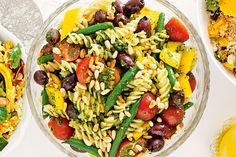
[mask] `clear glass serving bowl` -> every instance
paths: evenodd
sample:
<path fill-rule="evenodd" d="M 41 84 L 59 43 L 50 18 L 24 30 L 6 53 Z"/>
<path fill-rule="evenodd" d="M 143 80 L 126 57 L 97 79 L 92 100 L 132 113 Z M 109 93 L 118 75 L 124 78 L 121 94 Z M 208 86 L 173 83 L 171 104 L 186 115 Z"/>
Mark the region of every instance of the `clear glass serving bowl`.
<path fill-rule="evenodd" d="M 149 156 L 166 156 L 178 148 L 190 135 L 197 125 L 204 111 L 207 102 L 209 89 L 209 75 L 210 75 L 207 57 L 202 41 L 197 32 L 193 26 L 189 21 L 181 12 L 168 2 L 165 0 L 146 0 L 146 7 L 162 12 L 166 13 L 166 21 L 168 21 L 171 17 L 175 17 L 184 23 L 188 30 L 190 34 L 190 40 L 185 44 L 195 47 L 197 50 L 197 58 L 198 56 L 197 64 L 194 69 L 193 72 L 195 75 L 197 82 L 197 86 L 191 101 L 193 101 L 195 105 L 190 109 L 186 113 L 184 120 L 185 127 L 181 130 L 176 133 L 171 139 L 167 141 L 165 147 L 159 152 L 150 154 Z M 80 156 L 90 156 L 87 154 L 79 154 L 78 152 L 74 152 L 69 146 L 61 144 L 62 141 L 55 139 L 47 125 L 47 121 L 43 119 L 42 115 L 41 102 L 41 96 L 42 87 L 36 84 L 33 78 L 34 72 L 40 68 L 37 64 L 37 57 L 40 50 L 45 43 L 45 36 L 48 30 L 53 27 L 57 27 L 63 19 L 65 11 L 77 7 L 87 7 L 95 1 L 79 0 L 73 0 L 66 3 L 56 10 L 44 24 L 42 28 L 39 32 L 32 44 L 29 55 L 27 65 L 27 93 L 33 116 L 41 129 L 51 142 L 57 147 L 68 155 L 72 157 L 79 155 Z"/>

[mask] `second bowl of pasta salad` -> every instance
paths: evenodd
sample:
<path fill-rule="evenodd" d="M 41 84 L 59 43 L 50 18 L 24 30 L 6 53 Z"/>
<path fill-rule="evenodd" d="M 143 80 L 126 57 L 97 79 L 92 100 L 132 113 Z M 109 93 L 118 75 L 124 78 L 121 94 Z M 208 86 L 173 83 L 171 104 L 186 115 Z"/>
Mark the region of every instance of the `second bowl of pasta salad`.
<path fill-rule="evenodd" d="M 44 25 L 44 29 L 35 40 L 31 48 L 27 67 L 28 87 L 27 91 L 33 114 L 44 133 L 51 139 L 56 146 L 71 156 L 89 156 L 87 155 L 116 157 L 157 155 L 164 156 L 170 153 L 182 144 L 191 133 L 196 126 L 201 117 L 205 107 L 208 95 L 209 77 L 209 71 L 204 49 L 201 40 L 195 30 L 185 17 L 174 7 L 165 1 L 156 1 L 132 0 L 124 1 L 116 0 L 94 1 L 89 4 L 82 0 L 67 3 L 55 12 Z"/>

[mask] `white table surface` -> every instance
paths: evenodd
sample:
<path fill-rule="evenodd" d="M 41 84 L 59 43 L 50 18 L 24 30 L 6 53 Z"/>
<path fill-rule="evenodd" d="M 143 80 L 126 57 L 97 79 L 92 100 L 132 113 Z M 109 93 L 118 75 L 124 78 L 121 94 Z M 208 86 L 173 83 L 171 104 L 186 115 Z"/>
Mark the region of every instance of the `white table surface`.
<path fill-rule="evenodd" d="M 236 91 L 236 87 L 225 78 L 210 60 L 211 80 L 211 85 L 209 97 L 207 106 L 203 116 L 199 124 L 195 130 L 185 143 L 173 153 L 168 157 L 210 157 L 210 145 L 215 136 L 225 120 L 231 117 L 236 116 L 236 103 L 234 98 Z M 67 156 L 64 154 L 49 142 L 35 123 L 33 118 L 31 116 L 29 126 L 25 131 L 25 135 L 23 140 L 21 143 L 14 151 L 7 155 L 7 157 L 63 157 Z M 193 24 L 197 27 L 197 20 L 196 16 L 197 12 L 196 5 L 196 0 L 168 0 L 178 8 L 191 20 Z M 42 13 L 44 19 L 46 19 L 60 3 L 61 3 L 65 0 L 34 0 L 39 7 Z M 57 1 L 57 5 L 54 4 L 53 1 Z"/>

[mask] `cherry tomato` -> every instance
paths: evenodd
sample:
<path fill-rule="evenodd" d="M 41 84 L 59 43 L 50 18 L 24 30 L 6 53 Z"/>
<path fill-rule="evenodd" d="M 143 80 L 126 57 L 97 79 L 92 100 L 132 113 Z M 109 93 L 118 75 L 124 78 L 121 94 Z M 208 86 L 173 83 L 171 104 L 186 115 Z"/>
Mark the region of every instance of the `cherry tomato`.
<path fill-rule="evenodd" d="M 129 152 L 130 150 L 134 150 L 133 149 L 134 144 L 127 139 L 126 139 L 124 140 L 123 140 L 119 147 L 119 148 L 116 154 L 116 157 L 131 157 L 134 155 L 130 155 Z"/>
<path fill-rule="evenodd" d="M 85 58 L 81 61 L 80 62 L 77 67 L 76 74 L 79 82 L 83 84 L 86 84 L 87 83 L 87 79 L 89 76 L 87 72 L 88 68 L 89 70 L 89 65 L 90 59 L 93 57 L 87 57 Z"/>
<path fill-rule="evenodd" d="M 70 44 L 65 41 L 63 41 L 57 44 L 57 48 L 59 48 L 61 52 L 61 55 L 55 54 L 54 52 L 54 57 L 58 62 L 62 62 L 60 61 L 63 60 L 70 62 L 75 61 L 77 58 L 78 60 L 78 58 L 80 54 L 80 47 L 79 45 L 71 44 Z"/>
<path fill-rule="evenodd" d="M 189 34 L 187 30 L 183 24 L 177 19 L 173 17 L 174 18 L 171 18 L 169 22 L 165 25 L 165 29 L 167 29 L 168 33 L 170 36 L 170 38 L 172 41 L 183 42 L 187 41 L 189 38 Z"/>
<path fill-rule="evenodd" d="M 115 80 L 115 85 L 117 85 L 119 83 L 120 79 L 121 79 L 119 70 L 117 69 L 116 68 L 114 72 Z"/>
<path fill-rule="evenodd" d="M 168 125 L 169 126 L 176 126 L 181 123 L 184 117 L 184 113 L 185 114 L 183 110 L 183 109 L 180 108 L 175 106 L 169 106 L 168 109 L 163 111 L 161 115 L 161 117 L 164 123 Z"/>
<path fill-rule="evenodd" d="M 195 77 L 192 72 L 190 72 L 187 74 L 189 77 L 189 81 L 192 91 L 193 93 L 196 87 L 196 81 Z"/>
<path fill-rule="evenodd" d="M 137 112 L 136 118 L 138 118 L 146 121 L 150 120 L 155 116 L 158 111 L 158 107 L 156 106 L 155 106 L 152 108 L 149 107 L 150 104 L 152 100 L 154 100 L 157 98 L 154 95 L 150 93 L 145 93 L 140 102 L 140 105 Z"/>
<path fill-rule="evenodd" d="M 66 140 L 70 138 L 73 134 L 74 133 L 74 129 L 69 126 L 69 121 L 67 119 L 63 118 L 53 118 L 49 121 L 48 125 L 52 132 L 55 137 L 60 140 Z"/>

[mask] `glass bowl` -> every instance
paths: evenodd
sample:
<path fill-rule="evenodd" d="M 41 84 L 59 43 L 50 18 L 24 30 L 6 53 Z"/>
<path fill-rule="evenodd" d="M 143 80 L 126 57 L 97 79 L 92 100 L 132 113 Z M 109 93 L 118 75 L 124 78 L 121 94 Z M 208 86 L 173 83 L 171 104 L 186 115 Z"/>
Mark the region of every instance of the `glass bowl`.
<path fill-rule="evenodd" d="M 146 6 L 152 9 L 157 10 L 166 14 L 167 22 L 172 16 L 177 18 L 184 23 L 188 30 L 190 35 L 190 40 L 185 44 L 191 45 L 197 49 L 197 54 L 198 60 L 193 72 L 196 78 L 197 82 L 197 86 L 192 99 L 195 105 L 190 109 L 186 113 L 184 121 L 185 127 L 174 135 L 171 140 L 167 141 L 165 146 L 160 152 L 154 153 L 148 156 L 166 156 L 178 148 L 190 135 L 193 131 L 197 125 L 205 109 L 208 97 L 209 87 L 209 75 L 210 75 L 208 62 L 204 47 L 202 42 L 194 27 L 184 15 L 171 4 L 165 0 L 146 0 Z M 87 154 L 79 154 L 78 152 L 74 152 L 69 146 L 61 144 L 61 141 L 55 139 L 47 125 L 47 121 L 43 119 L 42 115 L 41 102 L 41 96 L 42 87 L 36 84 L 33 78 L 34 72 L 40 68 L 37 64 L 37 60 L 38 54 L 42 46 L 46 43 L 45 36 L 48 30 L 53 27 L 57 27 L 63 19 L 65 11 L 72 9 L 76 7 L 87 7 L 95 1 L 77 0 L 73 0 L 66 3 L 56 10 L 44 24 L 42 28 L 39 32 L 32 44 L 29 55 L 27 63 L 27 93 L 33 116 L 41 129 L 50 141 L 57 147 L 68 155 L 72 157 L 79 155 L 80 156 L 90 156 Z"/>
<path fill-rule="evenodd" d="M 219 61 L 218 61 L 214 55 L 214 51 L 212 46 L 208 32 L 209 20 L 209 16 L 207 10 L 206 1 L 204 0 L 199 0 L 197 3 L 197 8 L 196 12 L 199 14 L 197 14 L 197 18 L 200 30 L 200 35 L 201 35 L 206 48 L 207 52 L 211 59 L 219 70 L 223 73 L 223 75 L 235 85 L 236 85 L 236 79 L 233 73 L 223 66 L 223 64 Z"/>

